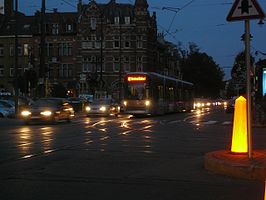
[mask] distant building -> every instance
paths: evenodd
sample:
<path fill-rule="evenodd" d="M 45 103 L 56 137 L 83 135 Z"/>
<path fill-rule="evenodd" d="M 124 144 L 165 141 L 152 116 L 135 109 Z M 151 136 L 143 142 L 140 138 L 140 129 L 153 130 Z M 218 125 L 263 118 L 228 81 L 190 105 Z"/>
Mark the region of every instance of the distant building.
<path fill-rule="evenodd" d="M 81 88 L 86 91 L 92 92 L 96 86 L 111 92 L 114 96 L 118 97 L 124 74 L 131 71 L 156 71 L 156 48 L 157 29 L 155 12 L 151 17 L 148 11 L 148 5 L 146 0 L 136 0 L 135 5 L 127 4 L 119 4 L 112 0 L 106 4 L 98 4 L 92 0 L 89 4 L 83 5 L 79 1 L 78 10 L 78 32 L 77 37 L 78 49 L 77 66 L 82 74 L 87 75 L 89 81 L 82 83 Z"/>
<path fill-rule="evenodd" d="M 32 32 L 34 17 L 30 16 L 26 16 L 22 13 L 18 13 L 18 25 L 17 29 L 15 26 L 15 18 L 13 8 L 13 1 L 5 1 L 5 15 L 0 15 L 0 88 L 8 89 L 11 93 L 13 90 L 14 69 L 15 61 L 15 29 L 17 30 L 18 36 L 18 78 L 24 74 L 24 71 L 30 68 L 30 60 L 31 50 L 33 46 L 33 34 Z"/>

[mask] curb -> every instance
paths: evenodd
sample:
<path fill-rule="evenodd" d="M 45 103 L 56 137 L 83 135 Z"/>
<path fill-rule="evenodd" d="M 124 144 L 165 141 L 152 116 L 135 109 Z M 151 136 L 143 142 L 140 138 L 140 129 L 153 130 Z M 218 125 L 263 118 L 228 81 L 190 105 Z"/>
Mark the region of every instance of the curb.
<path fill-rule="evenodd" d="M 249 159 L 247 154 L 234 154 L 227 150 L 219 150 L 221 151 L 210 152 L 204 155 L 204 165 L 206 169 L 215 173 L 232 177 L 251 180 L 256 180 L 265 181 L 266 175 L 266 150 L 259 150 L 253 151 L 253 159 L 251 160 Z"/>

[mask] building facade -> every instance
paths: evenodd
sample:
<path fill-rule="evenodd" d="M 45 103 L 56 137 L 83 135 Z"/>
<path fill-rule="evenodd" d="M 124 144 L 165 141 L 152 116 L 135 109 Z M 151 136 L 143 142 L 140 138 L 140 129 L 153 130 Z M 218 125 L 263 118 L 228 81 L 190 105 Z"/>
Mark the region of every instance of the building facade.
<path fill-rule="evenodd" d="M 59 12 L 57 11 L 46 13 L 43 21 L 45 34 L 45 57 L 44 61 L 45 69 L 45 77 L 48 81 L 48 87 L 55 84 L 61 84 L 74 95 L 81 94 L 92 94 L 97 90 L 105 91 L 117 99 L 121 98 L 122 94 L 122 84 L 124 75 L 128 72 L 137 71 L 152 71 L 161 73 L 165 73 L 165 68 L 173 68 L 168 70 L 168 76 L 172 73 L 176 74 L 176 64 L 175 55 L 170 53 L 170 57 L 175 61 L 162 62 L 162 57 L 169 60 L 169 49 L 173 49 L 169 43 L 160 44 L 157 39 L 157 26 L 155 13 L 150 14 L 148 10 L 148 4 L 146 0 L 135 0 L 135 4 L 122 4 L 112 0 L 105 4 L 98 3 L 94 0 L 84 4 L 79 0 L 77 6 L 77 12 Z M 41 13 L 37 12 L 32 16 L 26 16 L 19 12 L 19 29 L 17 29 L 19 43 L 18 48 L 18 67 L 22 77 L 25 70 L 32 69 L 39 78 L 41 57 L 40 51 L 41 43 Z M 0 16 L 0 77 L 0 86 L 13 91 L 13 75 L 15 59 L 13 51 L 14 48 L 15 18 L 12 1 L 6 0 L 5 9 L 5 14 Z M 167 55 L 164 53 L 167 49 Z M 39 84 L 43 84 L 39 80 Z"/>

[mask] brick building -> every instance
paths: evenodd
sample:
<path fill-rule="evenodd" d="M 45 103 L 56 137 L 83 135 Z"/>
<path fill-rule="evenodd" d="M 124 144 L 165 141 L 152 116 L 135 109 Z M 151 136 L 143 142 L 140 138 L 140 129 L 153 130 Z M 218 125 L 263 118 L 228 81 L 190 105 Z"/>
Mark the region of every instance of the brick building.
<path fill-rule="evenodd" d="M 105 4 L 99 4 L 94 0 L 90 0 L 88 3 L 84 4 L 79 0 L 77 6 L 77 12 L 59 12 L 55 9 L 54 12 L 46 13 L 44 21 L 45 27 L 45 75 L 49 81 L 49 85 L 54 84 L 62 84 L 74 94 L 83 93 L 91 94 L 98 90 L 106 91 L 115 98 L 119 98 L 122 93 L 122 83 L 124 74 L 131 71 L 149 71 L 162 72 L 170 66 L 177 67 L 176 65 L 160 66 L 165 64 L 160 61 L 163 52 L 157 52 L 170 48 L 161 45 L 157 40 L 157 26 L 155 13 L 150 14 L 148 10 L 148 4 L 146 0 L 135 0 L 135 4 L 122 4 L 112 0 Z M 36 12 L 33 16 L 29 16 L 19 13 L 19 27 L 18 31 L 19 45 L 18 49 L 19 55 L 18 65 L 22 76 L 24 71 L 31 68 L 39 75 L 40 57 L 41 25 L 41 12 Z M 15 21 L 12 1 L 5 0 L 5 14 L 0 16 L 0 86 L 8 89 L 12 92 L 13 71 L 15 58 L 12 53 L 14 46 Z M 169 72 L 176 73 L 176 69 L 169 69 Z"/>

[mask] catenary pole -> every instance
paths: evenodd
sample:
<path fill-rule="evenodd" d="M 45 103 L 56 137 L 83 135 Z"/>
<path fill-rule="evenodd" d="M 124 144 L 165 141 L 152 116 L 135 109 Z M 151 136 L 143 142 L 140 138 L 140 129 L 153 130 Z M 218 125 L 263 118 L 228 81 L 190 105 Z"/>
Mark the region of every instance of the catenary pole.
<path fill-rule="evenodd" d="M 250 75 L 250 35 L 250 20 L 246 19 L 245 22 L 245 53 L 246 69 L 246 85 L 247 103 L 247 125 L 248 143 L 248 151 L 249 159 L 252 159 L 252 129 L 251 108 L 251 94 Z"/>

